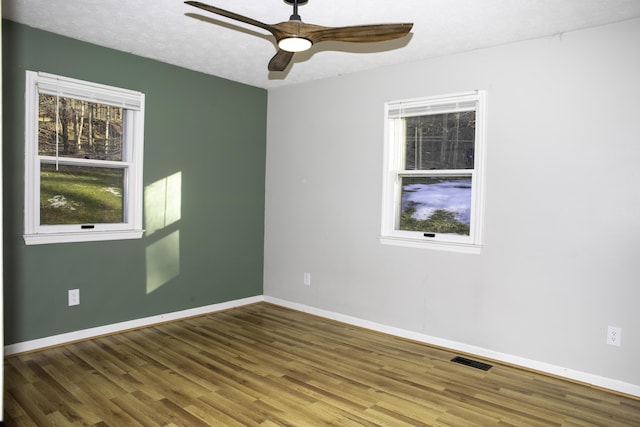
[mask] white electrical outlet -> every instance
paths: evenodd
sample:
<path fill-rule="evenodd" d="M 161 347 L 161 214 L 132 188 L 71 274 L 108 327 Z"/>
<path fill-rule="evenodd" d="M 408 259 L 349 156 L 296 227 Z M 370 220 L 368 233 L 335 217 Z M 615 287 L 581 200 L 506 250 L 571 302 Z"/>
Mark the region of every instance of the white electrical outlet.
<path fill-rule="evenodd" d="M 311 274 L 306 272 L 305 272 L 303 277 L 303 281 L 304 285 L 309 286 L 311 285 Z"/>
<path fill-rule="evenodd" d="M 68 290 L 68 305 L 71 306 L 78 305 L 80 304 L 79 293 L 79 289 Z"/>
<path fill-rule="evenodd" d="M 609 326 L 607 332 L 607 339 L 606 341 L 608 345 L 619 346 L 621 345 L 621 329 L 622 328 L 618 327 Z"/>

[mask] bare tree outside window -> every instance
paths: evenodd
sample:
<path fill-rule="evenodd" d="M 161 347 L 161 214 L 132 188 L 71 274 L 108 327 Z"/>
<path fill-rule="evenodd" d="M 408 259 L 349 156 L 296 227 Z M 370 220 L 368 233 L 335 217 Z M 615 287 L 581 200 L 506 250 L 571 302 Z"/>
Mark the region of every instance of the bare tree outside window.
<path fill-rule="evenodd" d="M 40 94 L 39 101 L 38 140 L 38 154 L 44 156 L 58 156 L 101 160 L 122 161 L 123 108 L 93 103 L 76 99 L 45 94 Z"/>
<path fill-rule="evenodd" d="M 44 156 L 114 161 L 122 161 L 123 135 L 123 108 L 94 103 L 76 99 L 45 94 L 39 94 L 38 136 L 38 154 Z M 90 223 L 119 223 L 123 221 L 124 169 L 50 164 L 42 164 L 40 174 L 40 222 L 44 225 Z"/>
<path fill-rule="evenodd" d="M 450 233 L 464 235 L 469 235 L 470 229 L 471 196 L 472 182 L 471 176 L 453 176 L 448 175 L 427 177 L 409 176 L 401 177 L 401 208 L 399 230 L 418 231 L 432 233 Z M 475 110 L 440 114 L 431 114 L 405 118 L 405 170 L 421 171 L 462 170 L 474 169 L 475 128 Z"/>

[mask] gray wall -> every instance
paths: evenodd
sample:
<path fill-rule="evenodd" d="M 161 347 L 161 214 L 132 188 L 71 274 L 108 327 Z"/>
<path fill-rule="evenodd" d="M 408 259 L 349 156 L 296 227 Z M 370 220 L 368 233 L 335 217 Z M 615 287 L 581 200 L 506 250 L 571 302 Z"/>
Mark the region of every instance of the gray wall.
<path fill-rule="evenodd" d="M 640 309 L 640 228 L 639 224 L 640 140 L 640 19 L 626 22 L 548 38 L 433 59 L 269 91 L 268 111 L 264 289 L 265 295 L 422 334 L 640 386 Z M 383 132 L 383 105 L 385 101 L 474 90 L 488 89 L 488 142 L 485 230 L 485 245 L 481 256 L 380 245 L 378 238 L 380 229 Z M 623 327 L 621 348 L 604 344 L 608 325 Z M 303 271 L 312 273 L 311 287 L 303 286 Z"/>
<path fill-rule="evenodd" d="M 4 265 L 5 345 L 68 332 L 223 302 L 262 294 L 263 262 L 264 186 L 267 91 L 40 31 L 8 21 L 3 21 L 4 189 Z M 179 173 L 182 191 L 171 201 L 180 205 L 180 219 L 139 240 L 30 246 L 23 243 L 24 105 L 24 72 L 28 69 L 143 91 L 146 95 L 144 182 L 147 186 Z M 67 307 L 67 289 L 80 288 L 80 306 Z M 151 208 L 146 198 L 147 209 L 163 209 L 157 203 Z"/>

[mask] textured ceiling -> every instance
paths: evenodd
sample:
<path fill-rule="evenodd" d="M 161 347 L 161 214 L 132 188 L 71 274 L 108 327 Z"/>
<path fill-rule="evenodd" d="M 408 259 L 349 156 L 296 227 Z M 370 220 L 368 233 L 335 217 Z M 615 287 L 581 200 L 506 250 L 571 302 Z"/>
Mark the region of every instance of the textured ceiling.
<path fill-rule="evenodd" d="M 414 22 L 411 36 L 400 40 L 378 43 L 358 44 L 325 42 L 315 45 L 309 51 L 295 55 L 291 65 L 283 72 L 267 72 L 267 63 L 276 51 L 274 39 L 267 31 L 211 14 L 175 0 L 2 0 L 2 14 L 4 18 L 44 30 L 225 78 L 268 89 L 389 65 L 558 34 L 574 30 L 640 17 L 640 0 L 311 0 L 298 8 L 304 22 L 326 26 L 338 26 L 398 22 Z M 288 20 L 293 10 L 282 0 L 200 0 L 205 3 L 235 12 L 269 24 Z"/>

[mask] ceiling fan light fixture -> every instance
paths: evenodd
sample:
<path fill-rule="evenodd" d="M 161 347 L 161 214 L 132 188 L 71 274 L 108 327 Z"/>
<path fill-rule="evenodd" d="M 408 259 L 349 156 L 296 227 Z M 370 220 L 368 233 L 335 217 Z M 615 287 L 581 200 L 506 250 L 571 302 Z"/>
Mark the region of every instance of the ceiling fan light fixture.
<path fill-rule="evenodd" d="M 306 38 L 293 36 L 282 39 L 278 42 L 278 47 L 284 51 L 293 52 L 299 52 L 307 50 L 312 46 L 312 42 Z"/>

